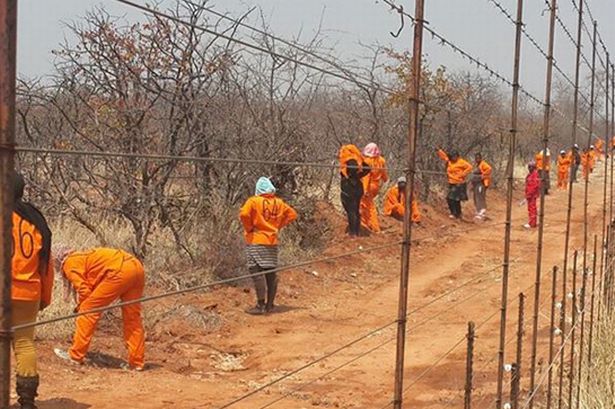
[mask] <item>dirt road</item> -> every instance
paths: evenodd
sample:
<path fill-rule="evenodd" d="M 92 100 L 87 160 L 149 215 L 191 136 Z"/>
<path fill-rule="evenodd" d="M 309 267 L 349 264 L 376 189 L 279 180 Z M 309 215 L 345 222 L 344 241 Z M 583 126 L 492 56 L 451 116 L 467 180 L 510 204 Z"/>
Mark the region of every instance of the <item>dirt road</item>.
<path fill-rule="evenodd" d="M 399 269 L 399 248 L 390 249 L 312 266 L 307 269 L 283 273 L 280 300 L 282 312 L 267 317 L 251 317 L 242 311 L 252 302 L 252 295 L 241 288 L 224 288 L 171 301 L 220 314 L 221 322 L 217 328 L 208 330 L 189 319 L 151 329 L 147 345 L 150 369 L 142 373 L 130 373 L 114 368 L 77 367 L 60 363 L 49 351 L 59 343 L 43 342 L 41 346 L 41 409 L 189 408 L 219 408 L 250 392 L 255 394 L 228 407 L 237 408 L 354 408 L 379 409 L 391 402 L 395 348 L 395 325 L 391 325 L 322 361 L 258 392 L 260 387 L 396 319 Z M 504 224 L 504 202 L 492 191 L 490 207 L 491 220 L 482 224 L 450 222 L 440 210 L 429 209 L 423 226 L 416 229 L 416 242 L 413 248 L 410 309 L 421 309 L 410 314 L 406 373 L 407 407 L 431 409 L 460 406 L 464 381 L 465 353 L 464 338 L 468 320 L 477 323 L 475 408 L 492 407 L 495 383 Z M 526 320 L 529 340 L 535 268 L 537 231 L 525 231 L 526 209 L 517 205 L 520 198 L 518 189 L 514 210 L 509 340 L 515 334 L 517 293 L 524 291 L 528 298 Z M 539 357 L 542 369 L 547 359 L 550 270 L 553 265 L 560 265 L 563 257 L 567 193 L 555 190 L 547 197 L 545 232 L 543 289 Z M 401 227 L 386 220 L 386 231 L 379 236 L 332 244 L 323 255 L 333 255 L 357 249 L 399 240 Z M 602 211 L 602 176 L 595 176 L 590 186 L 590 237 L 600 231 Z M 576 184 L 574 197 L 572 245 L 578 248 L 583 244 L 583 187 Z M 122 340 L 107 330 L 97 334 L 92 350 L 123 356 Z M 339 238 L 344 235 L 341 218 L 337 215 L 334 229 Z M 450 295 L 445 293 L 470 280 L 474 280 Z M 511 358 L 514 352 L 510 344 L 506 355 Z"/>

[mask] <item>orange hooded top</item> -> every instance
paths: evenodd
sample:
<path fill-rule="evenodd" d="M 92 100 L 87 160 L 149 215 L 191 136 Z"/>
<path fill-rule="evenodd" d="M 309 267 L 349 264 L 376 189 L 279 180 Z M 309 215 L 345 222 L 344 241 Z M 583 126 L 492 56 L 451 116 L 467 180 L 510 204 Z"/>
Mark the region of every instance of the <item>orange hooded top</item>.
<path fill-rule="evenodd" d="M 489 187 L 491 184 L 492 167 L 484 160 L 482 160 L 479 165 L 478 167 L 481 173 L 483 183 L 485 187 Z"/>
<path fill-rule="evenodd" d="M 571 153 L 569 153 L 563 156 L 559 155 L 558 158 L 557 165 L 558 163 L 558 171 L 561 173 L 567 173 L 572 162 Z"/>
<path fill-rule="evenodd" d="M 136 259 L 134 256 L 122 250 L 107 248 L 95 248 L 90 250 L 79 252 L 72 252 L 66 257 L 62 264 L 62 271 L 65 277 L 69 280 L 79 296 L 79 303 L 88 298 L 96 287 L 103 281 L 107 274 L 114 273 L 121 271 L 124 262 L 130 259 Z"/>
<path fill-rule="evenodd" d="M 364 191 L 373 195 L 377 195 L 381 184 L 381 182 L 387 182 L 389 179 L 388 173 L 386 169 L 386 160 L 381 156 L 371 158 L 367 157 L 363 159 L 366 164 L 371 168 L 371 172 L 367 176 L 362 179 L 364 186 Z"/>
<path fill-rule="evenodd" d="M 348 161 L 355 160 L 361 169 L 364 159 L 361 152 L 357 146 L 351 144 L 341 146 L 339 153 L 340 172 L 344 177 L 348 177 L 347 166 Z"/>
<path fill-rule="evenodd" d="M 250 197 L 242 207 L 240 211 L 240 219 L 244 228 L 246 243 L 251 244 L 273 246 L 278 244 L 278 235 L 280 230 L 292 222 L 297 219 L 297 212 L 281 199 L 272 194 L 264 194 Z"/>
<path fill-rule="evenodd" d="M 535 158 L 536 168 L 539 170 L 543 170 L 550 171 L 551 169 L 551 159 L 550 154 L 544 155 L 542 150 L 537 153 L 536 152 Z"/>
<path fill-rule="evenodd" d="M 447 162 L 447 170 L 448 180 L 449 184 L 460 184 L 464 183 L 467 176 L 471 173 L 473 168 L 471 164 L 465 160 L 461 158 L 454 162 L 455 163 L 451 162 L 446 152 L 441 149 L 437 151 L 438 156 L 444 161 Z"/>
<path fill-rule="evenodd" d="M 14 211 L 12 217 L 13 252 L 11 260 L 12 272 L 12 282 L 11 299 L 19 301 L 35 301 L 40 300 L 42 308 L 48 306 L 51 302 L 54 278 L 53 260 L 51 255 L 46 265 L 41 265 L 39 254 L 43 246 L 43 239 L 41 234 L 32 223 L 21 217 Z"/>

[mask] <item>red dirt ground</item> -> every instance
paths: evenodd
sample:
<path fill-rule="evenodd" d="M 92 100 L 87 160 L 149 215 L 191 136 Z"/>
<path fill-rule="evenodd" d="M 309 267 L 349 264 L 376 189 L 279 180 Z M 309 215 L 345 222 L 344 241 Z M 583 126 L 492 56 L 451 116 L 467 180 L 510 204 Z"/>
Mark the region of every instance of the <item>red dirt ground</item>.
<path fill-rule="evenodd" d="M 398 247 L 281 273 L 280 294 L 281 313 L 255 318 L 242 311 L 253 303 L 253 295 L 245 289 L 228 287 L 145 306 L 145 310 L 187 306 L 186 320 L 162 321 L 149 331 L 147 346 L 149 369 L 141 374 L 118 370 L 113 359 L 106 358 L 107 367 L 74 366 L 61 363 L 51 351 L 59 343 L 46 341 L 39 344 L 41 380 L 40 409 L 190 408 L 219 408 L 239 397 L 396 319 L 400 263 Z M 406 407 L 430 409 L 461 406 L 465 367 L 465 334 L 468 320 L 484 324 L 477 331 L 475 366 L 476 372 L 475 408 L 493 407 L 499 320 L 499 307 L 504 226 L 504 202 L 497 192 L 491 192 L 490 214 L 494 220 L 482 223 L 450 221 L 443 212 L 444 204 L 436 210 L 426 209 L 424 225 L 416 229 L 411 261 L 410 310 L 425 305 L 448 290 L 478 276 L 477 281 L 410 315 L 406 368 Z M 381 408 L 391 401 L 395 352 L 395 328 L 393 324 L 333 356 L 235 404 L 233 408 L 260 408 L 279 398 L 278 402 L 266 407 L 294 409 L 311 408 Z M 517 293 L 526 289 L 526 342 L 530 339 L 537 232 L 523 230 L 527 211 L 518 205 L 521 189 L 517 189 L 513 214 L 512 263 L 510 284 L 509 339 L 515 336 Z M 539 358 L 541 372 L 546 361 L 551 268 L 563 260 L 567 193 L 555 190 L 547 198 L 547 214 L 545 226 L 544 267 Z M 401 225 L 384 220 L 385 233 L 367 238 L 332 243 L 322 255 L 329 256 L 401 239 Z M 91 351 L 125 357 L 119 327 L 106 325 L 97 332 Z M 590 237 L 600 232 L 602 209 L 602 176 L 595 176 L 590 185 Z M 575 185 L 572 246 L 583 246 L 583 185 Z M 215 326 L 190 319 L 190 311 L 203 312 L 221 320 Z M 344 236 L 341 215 L 332 215 L 336 236 Z M 391 338 L 391 342 L 362 357 L 357 357 Z M 357 360 L 332 373 L 327 373 L 356 357 Z M 508 345 L 507 357 L 514 357 L 513 344 Z M 223 360 L 240 365 L 221 366 Z M 450 355 L 440 358 L 459 342 Z M 466 204 L 466 215 L 471 213 L 471 204 Z"/>

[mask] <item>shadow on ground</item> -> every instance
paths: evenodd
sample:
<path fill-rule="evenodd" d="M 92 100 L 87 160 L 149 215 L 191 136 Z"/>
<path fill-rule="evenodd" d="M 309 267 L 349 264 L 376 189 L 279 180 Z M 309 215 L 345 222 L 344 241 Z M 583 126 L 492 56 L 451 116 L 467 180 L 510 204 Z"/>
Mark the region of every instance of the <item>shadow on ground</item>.
<path fill-rule="evenodd" d="M 88 409 L 92 407 L 90 404 L 81 403 L 68 398 L 52 398 L 54 399 L 42 400 L 37 400 L 36 404 L 39 409 Z M 20 407 L 15 405 L 10 408 L 14 409 Z"/>

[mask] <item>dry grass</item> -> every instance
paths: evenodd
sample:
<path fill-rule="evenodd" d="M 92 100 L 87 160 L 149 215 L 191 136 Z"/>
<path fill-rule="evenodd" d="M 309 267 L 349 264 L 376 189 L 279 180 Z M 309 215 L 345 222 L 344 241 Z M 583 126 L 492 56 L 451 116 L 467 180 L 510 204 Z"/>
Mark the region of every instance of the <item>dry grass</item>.
<path fill-rule="evenodd" d="M 591 365 L 584 368 L 584 378 L 582 383 L 580 409 L 612 409 L 615 405 L 615 318 L 611 317 L 598 325 L 596 333 Z M 587 380 L 588 371 L 591 376 L 590 381 Z"/>

